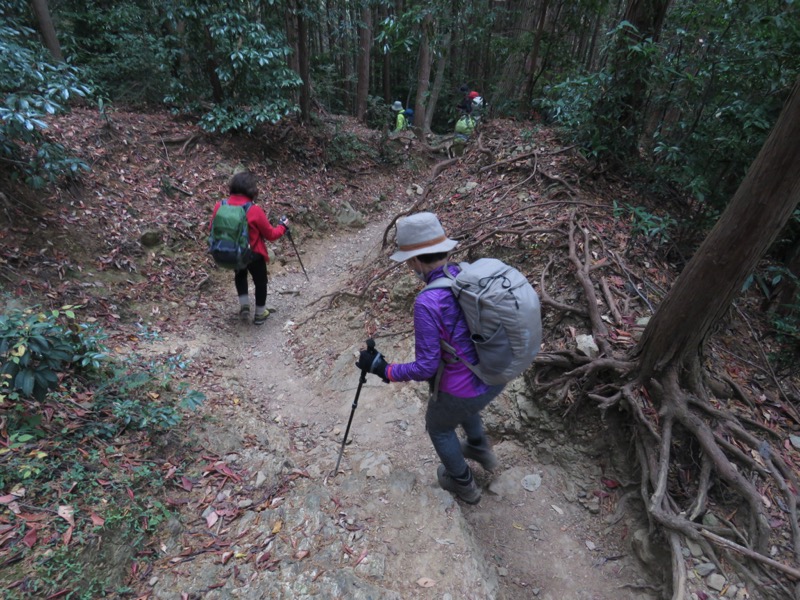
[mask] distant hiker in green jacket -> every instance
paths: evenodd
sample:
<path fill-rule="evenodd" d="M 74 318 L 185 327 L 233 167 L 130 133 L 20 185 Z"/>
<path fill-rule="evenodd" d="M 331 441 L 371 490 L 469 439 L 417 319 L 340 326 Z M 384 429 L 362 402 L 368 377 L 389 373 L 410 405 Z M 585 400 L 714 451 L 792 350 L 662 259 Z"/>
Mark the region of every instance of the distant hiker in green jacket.
<path fill-rule="evenodd" d="M 396 114 L 395 123 L 395 127 L 394 131 L 397 132 L 404 131 L 408 129 L 408 122 L 404 110 L 402 103 L 398 100 L 393 103 L 391 108 Z"/>

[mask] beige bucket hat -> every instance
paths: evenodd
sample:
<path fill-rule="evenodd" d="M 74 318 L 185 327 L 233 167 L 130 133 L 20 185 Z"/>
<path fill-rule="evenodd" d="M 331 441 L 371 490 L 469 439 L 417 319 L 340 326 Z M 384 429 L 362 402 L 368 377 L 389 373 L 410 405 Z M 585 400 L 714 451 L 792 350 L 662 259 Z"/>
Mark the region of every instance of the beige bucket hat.
<path fill-rule="evenodd" d="M 397 223 L 397 231 L 396 235 L 397 251 L 389 257 L 393 261 L 402 262 L 410 258 L 423 254 L 431 254 L 450 251 L 459 243 L 447 237 L 443 228 L 435 214 L 428 212 L 422 212 L 400 219 Z"/>

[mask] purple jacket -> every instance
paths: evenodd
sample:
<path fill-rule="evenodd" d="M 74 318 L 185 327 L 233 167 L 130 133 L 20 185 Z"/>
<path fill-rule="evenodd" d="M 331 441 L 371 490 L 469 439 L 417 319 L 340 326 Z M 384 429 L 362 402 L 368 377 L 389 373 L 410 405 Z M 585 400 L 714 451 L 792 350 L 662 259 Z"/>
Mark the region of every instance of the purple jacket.
<path fill-rule="evenodd" d="M 440 338 L 451 344 L 462 358 L 474 365 L 479 361 L 463 314 L 456 299 L 449 288 L 427 290 L 417 295 L 414 306 L 415 361 L 410 363 L 390 364 L 386 371 L 387 378 L 392 381 L 423 381 L 432 380 L 436 375 L 443 352 L 439 342 Z M 463 363 L 458 362 L 446 363 L 439 387 L 440 391 L 457 397 L 470 398 L 483 394 L 488 390 L 488 386 L 479 379 Z M 443 270 L 444 266 L 430 272 L 427 283 L 445 276 Z M 450 265 L 450 272 L 455 276 L 459 271 L 458 266 Z"/>

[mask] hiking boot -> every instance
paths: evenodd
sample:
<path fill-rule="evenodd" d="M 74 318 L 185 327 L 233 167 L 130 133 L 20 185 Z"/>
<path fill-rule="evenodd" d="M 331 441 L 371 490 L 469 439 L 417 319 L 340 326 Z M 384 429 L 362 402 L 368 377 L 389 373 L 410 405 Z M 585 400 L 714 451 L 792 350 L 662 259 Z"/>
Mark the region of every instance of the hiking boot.
<path fill-rule="evenodd" d="M 244 322 L 249 321 L 250 310 L 248 305 L 243 305 L 240 307 L 239 316 L 240 320 Z"/>
<path fill-rule="evenodd" d="M 468 484 L 461 484 L 449 474 L 444 466 L 440 464 L 437 470 L 437 477 L 439 485 L 444 489 L 455 494 L 460 499 L 469 504 L 477 504 L 481 498 L 481 490 L 471 476 Z"/>
<path fill-rule="evenodd" d="M 489 446 L 487 440 L 484 438 L 481 444 L 476 446 L 471 444 L 465 440 L 461 441 L 461 447 L 464 458 L 473 460 L 479 463 L 487 471 L 493 472 L 497 468 L 499 461 Z"/>
<path fill-rule="evenodd" d="M 263 325 L 266 321 L 269 316 L 269 312 L 270 311 L 266 310 L 264 312 L 260 314 L 256 314 L 254 317 L 253 323 L 256 325 Z"/>

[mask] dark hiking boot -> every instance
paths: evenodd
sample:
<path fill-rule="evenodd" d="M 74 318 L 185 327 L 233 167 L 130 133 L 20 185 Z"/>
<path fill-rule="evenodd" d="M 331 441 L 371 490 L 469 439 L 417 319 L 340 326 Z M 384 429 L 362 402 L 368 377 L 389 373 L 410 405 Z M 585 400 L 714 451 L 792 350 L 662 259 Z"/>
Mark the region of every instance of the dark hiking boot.
<path fill-rule="evenodd" d="M 469 483 L 465 484 L 460 483 L 448 473 L 444 465 L 439 465 L 437 472 L 437 477 L 439 485 L 444 489 L 455 494 L 460 499 L 469 504 L 477 504 L 481 498 L 481 492 L 470 472 L 470 478 Z"/>
<path fill-rule="evenodd" d="M 253 323 L 256 325 L 263 325 L 267 320 L 270 314 L 268 310 L 264 310 L 264 312 L 260 314 L 256 314 L 254 317 Z"/>
<path fill-rule="evenodd" d="M 466 441 L 461 441 L 461 447 L 463 456 L 467 459 L 473 460 L 481 464 L 483 468 L 487 471 L 493 472 L 498 467 L 499 461 L 491 449 L 485 437 L 480 445 L 473 445 Z"/>
<path fill-rule="evenodd" d="M 241 321 L 245 322 L 249 321 L 250 310 L 249 306 L 245 305 L 241 305 L 239 312 L 239 317 Z"/>

